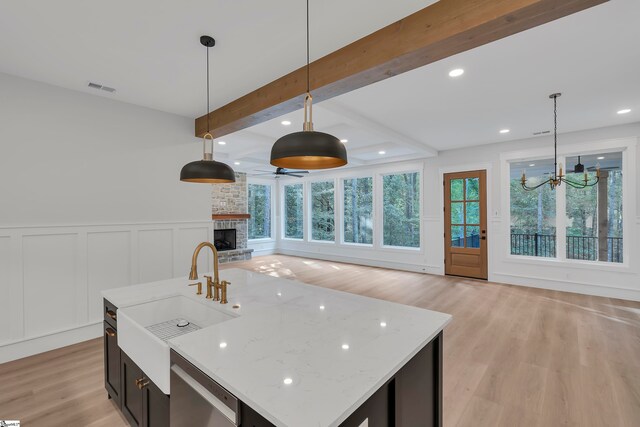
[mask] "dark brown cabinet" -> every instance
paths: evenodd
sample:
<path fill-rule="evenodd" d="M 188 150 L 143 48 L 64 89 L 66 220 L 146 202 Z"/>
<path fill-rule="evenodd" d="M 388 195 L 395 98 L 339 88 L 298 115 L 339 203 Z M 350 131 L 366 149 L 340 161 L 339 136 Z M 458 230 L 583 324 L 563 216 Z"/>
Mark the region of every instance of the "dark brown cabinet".
<path fill-rule="evenodd" d="M 121 352 L 121 382 L 122 404 L 121 408 L 122 412 L 131 425 L 135 427 L 162 427 L 169 426 L 169 396 L 165 395 L 124 352 Z"/>
<path fill-rule="evenodd" d="M 110 398 L 113 399 L 117 406 L 121 406 L 120 391 L 120 369 L 121 365 L 120 354 L 120 348 L 118 347 L 117 336 L 117 330 L 108 323 L 104 321 L 104 373 L 105 387 Z"/>

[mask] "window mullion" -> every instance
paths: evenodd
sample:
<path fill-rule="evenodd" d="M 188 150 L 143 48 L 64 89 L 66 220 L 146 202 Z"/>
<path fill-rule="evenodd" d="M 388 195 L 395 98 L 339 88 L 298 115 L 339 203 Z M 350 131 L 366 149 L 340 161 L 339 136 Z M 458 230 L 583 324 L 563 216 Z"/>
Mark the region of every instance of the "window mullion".
<path fill-rule="evenodd" d="M 556 193 L 556 248 L 557 248 L 556 255 L 556 259 L 563 261 L 567 260 L 566 253 L 566 192 L 567 184 L 563 183 L 555 189 Z M 558 162 L 565 165 L 565 171 L 562 173 L 566 174 L 567 167 L 566 163 L 566 156 L 558 156 Z"/>

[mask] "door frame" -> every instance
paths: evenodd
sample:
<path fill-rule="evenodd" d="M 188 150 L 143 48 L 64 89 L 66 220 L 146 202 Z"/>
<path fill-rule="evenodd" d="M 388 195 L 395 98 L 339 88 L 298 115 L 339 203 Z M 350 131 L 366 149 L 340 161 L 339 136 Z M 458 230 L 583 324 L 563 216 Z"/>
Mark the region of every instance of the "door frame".
<path fill-rule="evenodd" d="M 445 269 L 444 260 L 445 256 L 444 239 L 441 239 L 445 232 L 444 206 L 445 189 L 443 183 L 445 174 L 460 172 L 470 172 L 480 170 L 486 170 L 486 199 L 487 235 L 489 236 L 487 246 L 487 281 L 492 281 L 493 269 L 493 258 L 492 254 L 497 240 L 494 232 L 498 227 L 494 227 L 493 223 L 498 223 L 502 220 L 499 211 L 494 211 L 492 196 L 493 193 L 492 188 L 493 180 L 492 175 L 493 163 L 485 162 L 479 163 L 470 163 L 443 167 L 438 169 L 439 187 L 439 226 L 441 246 L 439 244 L 440 252 L 440 274 L 445 276 Z"/>

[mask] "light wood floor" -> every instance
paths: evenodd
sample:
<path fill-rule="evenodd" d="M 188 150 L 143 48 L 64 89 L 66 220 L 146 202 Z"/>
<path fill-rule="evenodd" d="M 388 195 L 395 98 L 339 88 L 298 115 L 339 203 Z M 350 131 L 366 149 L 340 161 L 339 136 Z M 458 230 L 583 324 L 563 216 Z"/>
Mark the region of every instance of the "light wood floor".
<path fill-rule="evenodd" d="M 454 317 L 444 334 L 444 426 L 640 426 L 640 303 L 490 283 L 459 278 L 434 276 L 285 256 L 274 255 L 232 265 L 280 277 L 293 278 L 312 284 L 449 313 Z M 0 418 L 21 419 L 26 426 L 126 426 L 125 421 L 107 398 L 103 386 L 102 343 L 99 339 L 0 365 Z"/>

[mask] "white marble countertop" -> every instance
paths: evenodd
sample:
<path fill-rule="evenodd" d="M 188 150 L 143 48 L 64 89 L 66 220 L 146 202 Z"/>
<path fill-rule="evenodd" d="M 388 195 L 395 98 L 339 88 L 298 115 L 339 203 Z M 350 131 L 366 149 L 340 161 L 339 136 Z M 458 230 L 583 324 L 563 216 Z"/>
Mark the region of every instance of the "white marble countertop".
<path fill-rule="evenodd" d="M 169 346 L 276 426 L 337 426 L 344 420 L 440 332 L 451 319 L 450 315 L 314 286 L 239 269 L 221 270 L 220 278 L 231 281 L 227 306 L 211 302 L 218 309 L 240 316 L 170 340 Z M 193 287 L 187 287 L 188 279 L 181 278 L 104 291 L 103 296 L 119 308 L 180 294 L 198 298 Z"/>

